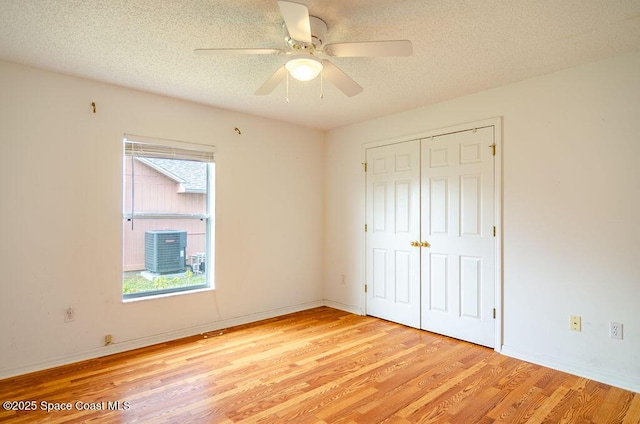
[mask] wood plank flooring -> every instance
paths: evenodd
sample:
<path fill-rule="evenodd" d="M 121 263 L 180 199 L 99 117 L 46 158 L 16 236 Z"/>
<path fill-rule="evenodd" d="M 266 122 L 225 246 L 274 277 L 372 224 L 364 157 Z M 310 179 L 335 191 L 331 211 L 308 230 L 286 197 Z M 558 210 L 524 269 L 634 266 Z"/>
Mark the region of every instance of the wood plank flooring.
<path fill-rule="evenodd" d="M 33 411 L 0 411 L 0 420 L 15 423 L 47 422 L 146 423 L 451 423 L 474 424 L 507 423 L 640 423 L 640 394 L 627 391 L 500 355 L 489 349 L 370 317 L 363 317 L 326 307 L 321 307 L 201 336 L 197 336 L 0 381 L 0 401 L 34 401 L 16 406 L 36 406 Z M 55 405 L 71 407 L 69 411 L 42 411 Z M 104 410 L 82 410 L 83 406 Z"/>

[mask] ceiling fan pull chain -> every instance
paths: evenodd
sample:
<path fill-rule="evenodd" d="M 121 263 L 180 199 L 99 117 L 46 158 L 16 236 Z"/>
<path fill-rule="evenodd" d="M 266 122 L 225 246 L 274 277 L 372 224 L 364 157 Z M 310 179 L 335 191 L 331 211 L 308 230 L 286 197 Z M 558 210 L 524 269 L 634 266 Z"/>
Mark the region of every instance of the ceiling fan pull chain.
<path fill-rule="evenodd" d="M 287 72 L 286 75 L 286 102 L 289 103 L 289 72 Z"/>
<path fill-rule="evenodd" d="M 320 75 L 320 99 L 322 99 L 324 98 L 323 89 L 323 70 L 321 70 Z"/>

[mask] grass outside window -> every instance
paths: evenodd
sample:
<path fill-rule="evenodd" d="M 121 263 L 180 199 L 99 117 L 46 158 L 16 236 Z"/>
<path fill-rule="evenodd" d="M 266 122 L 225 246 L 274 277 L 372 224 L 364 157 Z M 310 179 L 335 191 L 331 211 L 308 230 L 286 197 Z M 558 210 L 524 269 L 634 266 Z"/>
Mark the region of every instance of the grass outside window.
<path fill-rule="evenodd" d="M 140 272 L 128 272 L 124 273 L 123 282 L 123 295 L 174 289 L 195 286 L 206 285 L 206 278 L 204 274 L 195 274 L 188 269 L 183 276 L 167 275 L 168 276 L 161 275 L 150 280 L 141 275 Z"/>

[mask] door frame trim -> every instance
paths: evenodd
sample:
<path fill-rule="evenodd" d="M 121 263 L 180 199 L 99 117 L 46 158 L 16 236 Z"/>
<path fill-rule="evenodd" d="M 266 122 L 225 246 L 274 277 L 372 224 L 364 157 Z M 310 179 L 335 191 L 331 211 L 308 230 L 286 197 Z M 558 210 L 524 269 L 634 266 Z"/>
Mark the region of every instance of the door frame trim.
<path fill-rule="evenodd" d="M 495 326 L 495 338 L 494 349 L 497 353 L 502 351 L 503 343 L 503 331 L 504 325 L 503 304 L 503 230 L 502 226 L 503 206 L 503 198 L 502 194 L 503 186 L 502 172 L 503 164 L 502 148 L 503 144 L 503 118 L 500 116 L 492 118 L 464 123 L 387 139 L 372 141 L 363 143 L 361 149 L 362 162 L 366 163 L 366 153 L 367 149 L 438 136 L 485 127 L 494 126 L 494 142 L 496 146 L 496 151 L 494 159 L 494 220 L 496 228 L 495 247 L 495 279 L 494 283 L 495 291 L 495 297 L 494 302 L 496 311 Z M 363 278 L 363 284 L 367 284 L 366 277 L 366 235 L 363 231 L 362 241 Z M 364 204 L 362 222 L 366 224 L 366 174 L 363 180 Z M 367 310 L 366 295 L 362 289 L 363 312 L 366 316 Z"/>

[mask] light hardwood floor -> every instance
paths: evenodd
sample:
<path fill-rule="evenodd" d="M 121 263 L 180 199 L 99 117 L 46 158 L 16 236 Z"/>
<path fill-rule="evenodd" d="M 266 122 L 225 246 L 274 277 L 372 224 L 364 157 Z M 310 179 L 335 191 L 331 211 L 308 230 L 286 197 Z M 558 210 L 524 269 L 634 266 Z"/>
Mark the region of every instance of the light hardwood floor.
<path fill-rule="evenodd" d="M 500 355 L 489 349 L 370 317 L 363 317 L 326 307 L 322 307 L 200 336 L 193 337 L 0 381 L 0 401 L 34 401 L 36 410 L 16 412 L 0 409 L 0 420 L 18 423 L 48 422 L 149 423 L 431 423 L 487 424 L 492 423 L 640 423 L 640 394 L 627 391 Z M 43 411 L 44 403 L 70 404 L 71 411 Z M 102 407 L 108 410 L 82 411 L 78 401 L 89 407 Z"/>

